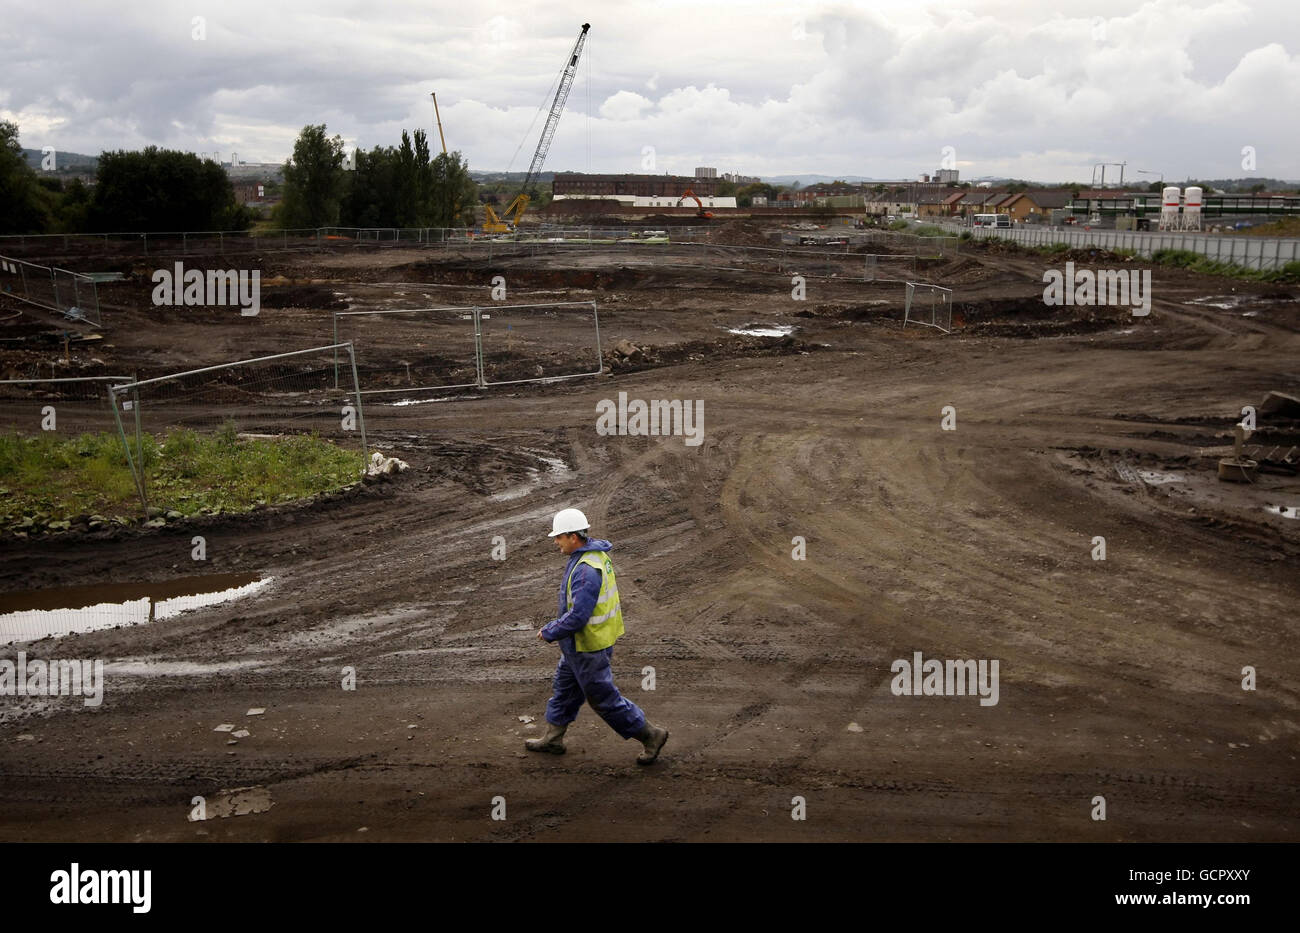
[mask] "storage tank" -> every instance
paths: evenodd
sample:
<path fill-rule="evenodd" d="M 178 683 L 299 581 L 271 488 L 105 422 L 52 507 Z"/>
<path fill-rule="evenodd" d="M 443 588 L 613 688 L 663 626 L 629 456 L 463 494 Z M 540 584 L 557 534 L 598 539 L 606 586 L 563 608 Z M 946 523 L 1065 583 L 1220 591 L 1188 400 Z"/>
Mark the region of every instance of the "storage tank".
<path fill-rule="evenodd" d="M 1162 189 L 1162 206 L 1159 224 L 1159 230 L 1166 230 L 1179 229 L 1179 211 L 1181 196 L 1181 189 L 1176 186 L 1167 186 Z"/>
<path fill-rule="evenodd" d="M 1203 189 L 1198 186 L 1190 186 L 1186 189 L 1183 219 L 1183 229 L 1190 230 L 1200 230 L 1203 201 Z"/>

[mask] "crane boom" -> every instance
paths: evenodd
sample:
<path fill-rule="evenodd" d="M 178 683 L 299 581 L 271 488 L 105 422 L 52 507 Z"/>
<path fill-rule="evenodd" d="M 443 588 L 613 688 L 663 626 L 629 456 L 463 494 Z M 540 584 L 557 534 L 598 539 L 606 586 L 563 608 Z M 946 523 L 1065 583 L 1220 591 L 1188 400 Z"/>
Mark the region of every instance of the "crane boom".
<path fill-rule="evenodd" d="M 486 209 L 487 219 L 484 225 L 484 232 L 505 233 L 513 227 L 517 227 L 530 199 L 528 191 L 530 185 L 539 172 L 549 149 L 576 75 L 577 64 L 591 24 L 584 23 L 560 80 L 558 88 L 527 174 L 519 192 L 499 218 L 489 205 Z"/>
<path fill-rule="evenodd" d="M 577 65 L 590 25 L 585 23 L 583 25 L 559 84 L 552 106 L 521 190 L 525 193 L 529 185 L 540 170 L 545 159 L 575 78 Z"/>

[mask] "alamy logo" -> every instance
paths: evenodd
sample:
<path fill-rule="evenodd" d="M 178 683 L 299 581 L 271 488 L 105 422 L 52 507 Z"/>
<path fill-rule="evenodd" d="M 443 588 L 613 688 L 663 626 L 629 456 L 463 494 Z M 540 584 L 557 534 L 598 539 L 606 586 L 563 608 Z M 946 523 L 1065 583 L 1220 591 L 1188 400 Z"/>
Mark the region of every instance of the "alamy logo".
<path fill-rule="evenodd" d="M 1076 272 L 1074 263 L 1070 261 L 1065 264 L 1064 272 L 1054 269 L 1045 270 L 1042 279 L 1047 285 L 1043 293 L 1044 304 L 1050 306 L 1131 306 L 1133 316 L 1147 316 L 1150 312 L 1151 270 L 1080 270 Z"/>
<path fill-rule="evenodd" d="M 596 406 L 597 413 L 596 430 L 598 435 L 666 436 L 675 435 L 684 436 L 685 446 L 699 446 L 703 439 L 703 400 L 655 400 L 627 399 L 627 392 L 620 392 L 617 404 L 611 399 L 601 399 Z"/>
<path fill-rule="evenodd" d="M 904 659 L 895 660 L 891 665 L 891 672 L 896 674 L 891 683 L 891 691 L 896 696 L 950 696 L 979 695 L 981 707 L 997 705 L 999 698 L 999 660 L 922 660 L 922 652 L 916 651 L 911 662 Z"/>
<path fill-rule="evenodd" d="M 93 707 L 101 706 L 103 695 L 103 660 L 49 660 L 33 659 L 29 661 L 25 652 L 19 651 L 16 661 L 0 658 L 0 696 L 83 696 L 83 705 Z"/>
<path fill-rule="evenodd" d="M 151 906 L 151 870 L 104 870 L 80 869 L 79 863 L 72 862 L 69 870 L 55 870 L 49 878 L 53 883 L 50 893 L 50 902 L 56 904 L 131 904 L 134 913 L 141 914 L 150 912 Z"/>
<path fill-rule="evenodd" d="M 260 270 L 207 270 L 193 269 L 185 270 L 181 262 L 176 262 L 173 270 L 156 269 L 150 279 L 156 284 L 152 294 L 154 306 L 240 306 L 242 316 L 256 316 L 260 310 Z"/>

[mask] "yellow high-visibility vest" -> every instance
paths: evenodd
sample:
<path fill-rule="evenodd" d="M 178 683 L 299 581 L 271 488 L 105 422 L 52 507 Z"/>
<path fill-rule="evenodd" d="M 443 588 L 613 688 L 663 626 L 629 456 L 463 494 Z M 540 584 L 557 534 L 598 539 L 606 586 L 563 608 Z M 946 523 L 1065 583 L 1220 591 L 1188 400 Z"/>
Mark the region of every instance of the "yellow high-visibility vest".
<path fill-rule="evenodd" d="M 624 626 L 618 592 L 612 562 L 605 551 L 588 551 L 583 553 L 571 571 L 566 584 L 567 609 L 572 609 L 574 604 L 572 589 L 573 576 L 579 564 L 586 564 L 600 571 L 602 575 L 601 588 L 587 625 L 574 634 L 575 649 L 580 652 L 594 652 L 612 646 L 624 632 Z"/>

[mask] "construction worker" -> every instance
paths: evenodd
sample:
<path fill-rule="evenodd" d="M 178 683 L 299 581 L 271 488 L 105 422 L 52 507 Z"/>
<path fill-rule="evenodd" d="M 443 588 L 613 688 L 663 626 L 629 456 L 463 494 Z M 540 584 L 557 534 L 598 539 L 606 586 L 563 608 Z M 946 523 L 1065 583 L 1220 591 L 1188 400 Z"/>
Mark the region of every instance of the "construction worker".
<path fill-rule="evenodd" d="M 645 749 L 637 758 L 637 764 L 648 765 L 656 760 L 670 733 L 647 722 L 641 709 L 620 694 L 612 679 L 610 663 L 614 644 L 624 629 L 614 569 L 608 553 L 612 546 L 608 540 L 589 538 L 589 521 L 580 510 L 569 508 L 555 514 L 550 537 L 555 539 L 560 553 L 569 557 L 557 598 L 560 615 L 537 632 L 538 640 L 559 644 L 561 655 L 553 679 L 553 695 L 546 707 L 547 730 L 543 738 L 526 740 L 527 750 L 562 754 L 566 750 L 562 740 L 568 725 L 575 719 L 585 699 L 610 727 L 625 739 L 640 739 Z"/>

